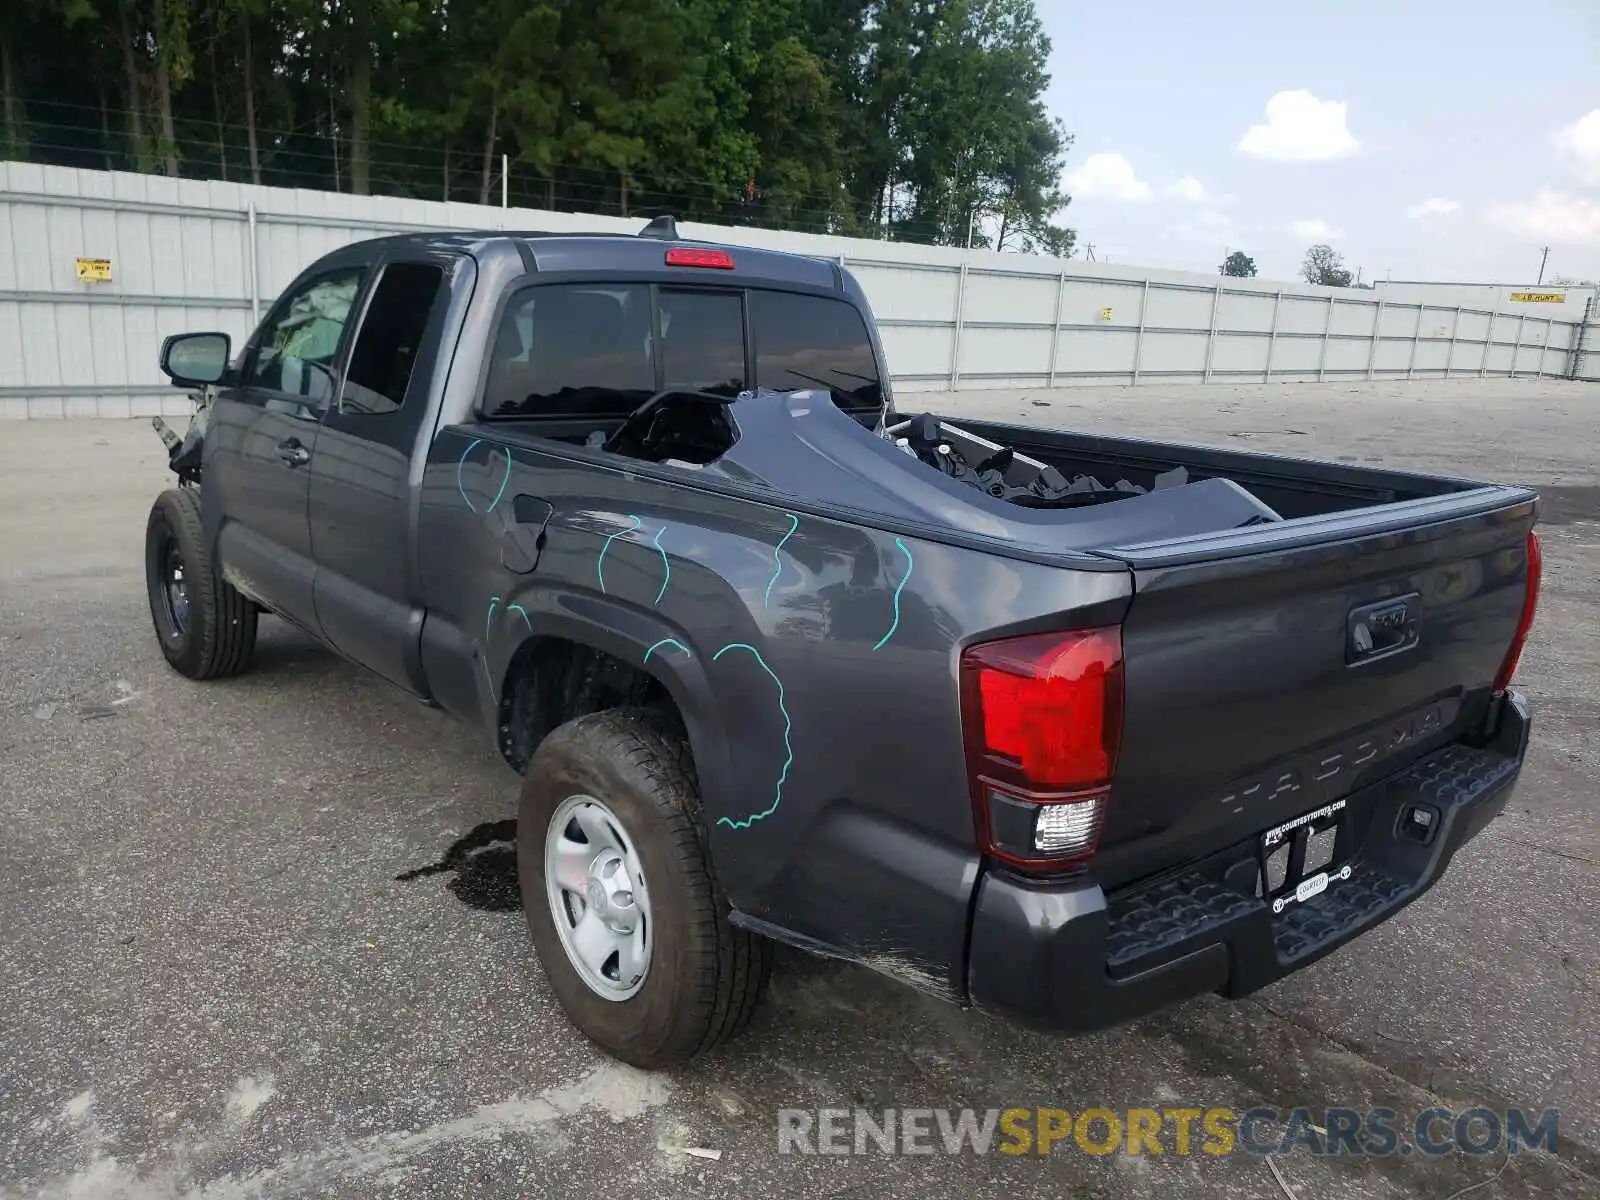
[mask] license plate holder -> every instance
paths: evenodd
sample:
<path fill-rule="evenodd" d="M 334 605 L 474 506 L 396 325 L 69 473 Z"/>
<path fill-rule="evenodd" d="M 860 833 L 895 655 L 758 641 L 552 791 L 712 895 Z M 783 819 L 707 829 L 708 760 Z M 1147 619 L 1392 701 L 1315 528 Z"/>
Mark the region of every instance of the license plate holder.
<path fill-rule="evenodd" d="M 1310 901 L 1333 884 L 1350 879 L 1348 801 L 1338 800 L 1265 831 L 1259 838 L 1258 853 L 1262 899 L 1269 904 L 1275 916 L 1293 905 Z"/>

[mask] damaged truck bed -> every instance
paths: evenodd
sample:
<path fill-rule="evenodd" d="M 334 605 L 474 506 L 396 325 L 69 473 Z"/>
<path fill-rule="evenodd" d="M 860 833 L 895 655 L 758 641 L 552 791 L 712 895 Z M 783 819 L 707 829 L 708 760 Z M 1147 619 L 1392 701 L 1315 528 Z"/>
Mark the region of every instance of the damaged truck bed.
<path fill-rule="evenodd" d="M 1108 551 L 1277 522 L 1476 490 L 1469 482 L 1285 458 L 1085 436 L 994 423 L 971 424 L 933 415 L 889 417 L 873 431 L 833 402 L 828 391 L 759 392 L 723 399 L 692 393 L 667 394 L 661 402 L 706 410 L 690 420 L 711 421 L 714 408 L 721 447 L 705 463 L 676 459 L 673 422 L 638 437 L 632 429 L 591 441 L 614 452 L 698 470 L 701 476 L 764 487 L 783 497 L 826 504 L 843 511 L 935 525 L 1029 551 Z M 682 444 L 704 454 L 708 443 L 703 430 Z M 1491 490 L 1484 500 L 1502 501 L 1506 494 Z"/>
<path fill-rule="evenodd" d="M 837 262 L 685 241 L 667 220 L 634 237 L 449 234 L 380 239 L 343 248 L 308 266 L 237 354 L 222 333 L 168 338 L 161 363 L 177 384 L 205 389 L 197 426 L 171 446 L 179 483 L 152 510 L 146 559 L 152 621 L 172 666 L 198 679 L 244 670 L 261 612 L 276 613 L 414 697 L 475 725 L 522 776 L 518 859 L 529 929 L 553 991 L 578 1028 L 625 1060 L 653 1066 L 694 1055 L 742 1026 L 765 983 L 772 939 L 863 962 L 944 997 L 1064 1031 L 1095 1029 L 1201 992 L 1243 995 L 1318 958 L 1409 904 L 1506 802 L 1526 751 L 1530 714 L 1511 681 L 1534 612 L 1540 561 L 1529 489 L 1264 455 L 974 422 L 897 406 L 865 295 Z"/>

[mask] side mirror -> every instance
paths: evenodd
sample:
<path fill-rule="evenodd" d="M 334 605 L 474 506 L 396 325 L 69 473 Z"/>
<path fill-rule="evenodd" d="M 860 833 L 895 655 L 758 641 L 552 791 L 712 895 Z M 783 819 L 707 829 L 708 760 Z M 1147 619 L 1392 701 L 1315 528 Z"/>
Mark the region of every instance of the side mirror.
<path fill-rule="evenodd" d="M 159 360 L 161 370 L 176 384 L 183 386 L 207 386 L 219 382 L 226 373 L 231 353 L 231 340 L 228 334 L 219 332 L 180 333 L 167 337 L 162 343 Z"/>

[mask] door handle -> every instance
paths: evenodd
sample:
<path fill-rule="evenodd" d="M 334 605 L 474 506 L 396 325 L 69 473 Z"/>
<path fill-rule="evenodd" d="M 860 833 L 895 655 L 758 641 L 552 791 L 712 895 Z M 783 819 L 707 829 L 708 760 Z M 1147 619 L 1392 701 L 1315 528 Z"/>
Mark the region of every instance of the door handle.
<path fill-rule="evenodd" d="M 311 453 L 297 438 L 291 437 L 278 444 L 277 451 L 280 458 L 291 467 L 303 466 L 310 461 Z"/>

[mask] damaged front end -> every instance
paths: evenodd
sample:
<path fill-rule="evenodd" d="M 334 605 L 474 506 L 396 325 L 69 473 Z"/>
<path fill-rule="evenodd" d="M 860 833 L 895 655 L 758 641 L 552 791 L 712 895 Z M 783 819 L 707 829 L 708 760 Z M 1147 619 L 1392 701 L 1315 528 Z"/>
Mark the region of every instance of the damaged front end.
<path fill-rule="evenodd" d="M 203 442 L 212 403 L 211 389 L 203 388 L 188 395 L 195 407 L 181 436 L 161 415 L 151 418 L 152 426 L 167 448 L 169 456 L 169 467 L 177 476 L 181 486 L 199 486 L 201 479 L 201 465 Z"/>

